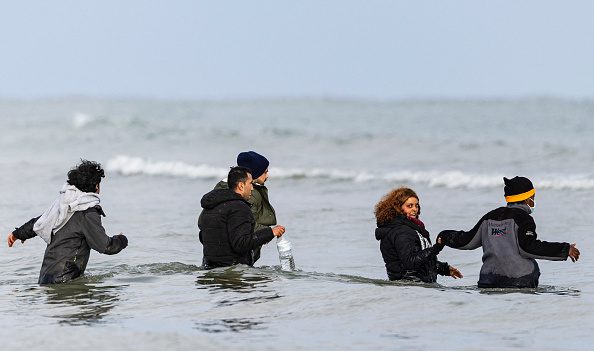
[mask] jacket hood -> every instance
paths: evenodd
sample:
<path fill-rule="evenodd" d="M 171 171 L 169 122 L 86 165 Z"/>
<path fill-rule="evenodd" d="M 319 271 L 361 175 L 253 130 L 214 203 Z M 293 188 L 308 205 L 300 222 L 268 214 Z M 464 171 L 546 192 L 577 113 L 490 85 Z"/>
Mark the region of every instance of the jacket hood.
<path fill-rule="evenodd" d="M 201 200 L 201 204 L 202 208 L 207 209 L 211 209 L 217 206 L 222 203 L 230 201 L 242 201 L 249 205 L 249 203 L 245 200 L 238 194 L 231 190 L 227 189 L 214 189 L 203 196 Z"/>
<path fill-rule="evenodd" d="M 386 235 L 389 231 L 389 228 L 385 227 L 379 227 L 375 229 L 375 236 L 376 240 L 382 240 Z"/>
<path fill-rule="evenodd" d="M 532 213 L 532 210 L 528 205 L 524 204 L 508 203 L 506 207 L 511 208 L 516 208 L 521 209 L 530 214 Z"/>
<path fill-rule="evenodd" d="M 416 224 L 409 220 L 403 215 L 398 215 L 390 221 L 381 225 L 376 228 L 375 233 L 376 240 L 381 240 L 395 227 L 404 225 L 422 233 L 427 231 L 425 229 L 420 227 Z"/>

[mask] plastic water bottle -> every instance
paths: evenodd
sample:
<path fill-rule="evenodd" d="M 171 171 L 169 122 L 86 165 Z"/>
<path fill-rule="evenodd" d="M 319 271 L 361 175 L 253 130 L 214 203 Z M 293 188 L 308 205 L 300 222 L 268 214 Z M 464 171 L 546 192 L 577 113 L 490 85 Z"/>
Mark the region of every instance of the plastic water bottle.
<path fill-rule="evenodd" d="M 291 271 L 295 270 L 295 265 L 293 257 L 291 248 L 292 248 L 290 241 L 287 240 L 284 235 L 277 238 L 277 246 L 279 254 L 280 262 L 281 269 L 285 271 Z"/>

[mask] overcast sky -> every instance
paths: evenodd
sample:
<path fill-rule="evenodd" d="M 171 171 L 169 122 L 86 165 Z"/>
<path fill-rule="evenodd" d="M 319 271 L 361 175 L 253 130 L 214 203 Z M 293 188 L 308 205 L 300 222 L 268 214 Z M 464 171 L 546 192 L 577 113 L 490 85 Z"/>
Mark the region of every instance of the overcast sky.
<path fill-rule="evenodd" d="M 57 97 L 75 95 L 106 97 L 136 97 L 186 99 L 284 97 L 348 97 L 378 99 L 550 96 L 569 98 L 594 98 L 594 1 L 485 1 L 307 0 L 167 1 L 131 0 L 72 1 L 4 1 L 0 10 L 0 98 Z"/>

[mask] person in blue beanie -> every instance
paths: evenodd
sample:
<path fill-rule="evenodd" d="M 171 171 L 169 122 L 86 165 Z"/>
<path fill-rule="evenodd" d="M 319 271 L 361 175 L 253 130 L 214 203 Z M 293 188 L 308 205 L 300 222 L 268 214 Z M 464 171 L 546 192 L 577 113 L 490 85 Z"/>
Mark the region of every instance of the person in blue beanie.
<path fill-rule="evenodd" d="M 254 231 L 258 231 L 263 229 L 272 227 L 274 228 L 278 227 L 285 231 L 284 226 L 277 225 L 277 221 L 275 211 L 269 200 L 268 189 L 264 184 L 268 179 L 269 175 L 268 171 L 269 163 L 268 159 L 262 155 L 254 151 L 246 151 L 238 154 L 237 159 L 237 166 L 246 168 L 250 170 L 253 180 L 253 189 L 248 200 L 251 206 L 251 210 L 256 223 Z M 215 189 L 228 189 L 227 179 L 222 179 L 215 187 Z M 261 246 L 253 249 L 253 262 L 255 262 L 260 258 Z"/>
<path fill-rule="evenodd" d="M 227 189 L 214 189 L 203 196 L 201 200 L 202 211 L 198 220 L 198 226 L 200 230 L 199 239 L 203 246 L 203 259 L 202 268 L 208 269 L 231 266 L 237 264 L 253 265 L 255 261 L 253 253 L 255 249 L 269 242 L 275 237 L 280 237 L 284 232 L 284 228 L 279 226 L 272 228 L 266 227 L 255 232 L 255 221 L 250 209 L 248 200 L 252 192 L 253 180 L 249 169 L 245 167 L 232 167 L 227 178 L 229 186 Z"/>

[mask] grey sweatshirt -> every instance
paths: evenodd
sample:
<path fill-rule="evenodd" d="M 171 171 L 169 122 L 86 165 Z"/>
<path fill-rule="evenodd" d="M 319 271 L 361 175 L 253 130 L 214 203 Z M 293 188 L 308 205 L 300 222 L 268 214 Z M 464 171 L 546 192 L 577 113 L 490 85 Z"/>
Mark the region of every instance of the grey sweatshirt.
<path fill-rule="evenodd" d="M 101 222 L 101 215 L 105 215 L 99 205 L 83 211 L 75 212 L 67 223 L 53 235 L 51 242 L 46 248 L 39 278 L 39 284 L 46 284 L 63 283 L 78 277 L 84 273 L 90 256 L 90 249 L 109 255 L 116 254 L 127 246 L 129 240 L 123 235 L 107 236 Z M 32 219 L 12 233 L 19 239 L 24 241 L 37 235 L 32 228 L 39 217 Z"/>

